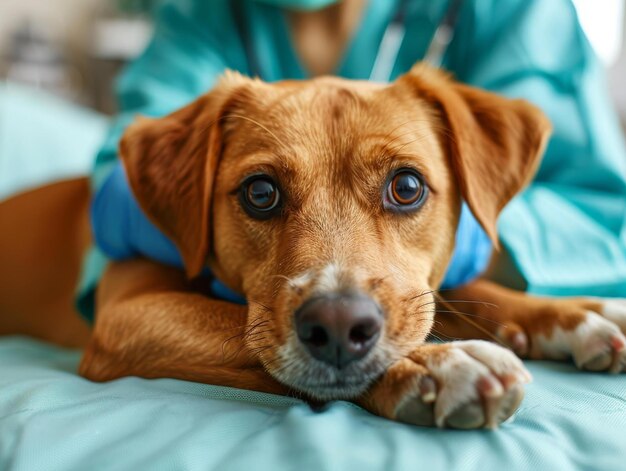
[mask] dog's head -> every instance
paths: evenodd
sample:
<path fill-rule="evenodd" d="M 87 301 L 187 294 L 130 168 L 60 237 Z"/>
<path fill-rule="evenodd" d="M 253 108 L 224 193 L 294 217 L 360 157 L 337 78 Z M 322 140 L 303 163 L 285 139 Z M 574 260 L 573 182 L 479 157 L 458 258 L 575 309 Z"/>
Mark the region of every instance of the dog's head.
<path fill-rule="evenodd" d="M 441 73 L 418 65 L 389 86 L 329 78 L 268 84 L 228 72 L 211 92 L 182 109 L 162 119 L 142 119 L 128 129 L 121 144 L 121 152 L 134 194 L 150 218 L 179 246 L 189 277 L 197 275 L 206 264 L 220 280 L 249 299 L 249 327 L 262 326 L 258 335 L 246 335 L 247 345 L 275 379 L 317 398 L 349 398 L 360 394 L 388 365 L 424 341 L 433 324 L 434 291 L 441 282 L 453 250 L 461 203 L 464 199 L 489 236 L 497 243 L 496 219 L 501 209 L 533 176 L 551 127 L 540 111 L 525 101 L 507 99 L 454 82 Z"/>

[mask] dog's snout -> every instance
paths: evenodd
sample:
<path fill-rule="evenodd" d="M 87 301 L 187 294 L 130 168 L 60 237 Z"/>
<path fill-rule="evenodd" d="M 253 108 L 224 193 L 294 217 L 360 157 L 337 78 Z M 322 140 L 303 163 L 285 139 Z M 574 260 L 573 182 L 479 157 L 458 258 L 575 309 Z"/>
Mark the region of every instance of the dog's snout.
<path fill-rule="evenodd" d="M 349 363 L 365 356 L 377 342 L 383 323 L 383 318 L 380 308 L 372 299 L 363 295 L 335 295 L 314 298 L 302 305 L 295 315 L 295 321 L 298 338 L 314 358 L 339 368 L 343 368 Z"/>

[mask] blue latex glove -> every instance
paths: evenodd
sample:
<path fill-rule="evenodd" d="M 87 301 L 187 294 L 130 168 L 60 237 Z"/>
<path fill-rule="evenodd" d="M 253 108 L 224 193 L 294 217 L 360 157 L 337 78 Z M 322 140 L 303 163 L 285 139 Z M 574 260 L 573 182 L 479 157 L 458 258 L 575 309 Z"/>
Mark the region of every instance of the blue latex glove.
<path fill-rule="evenodd" d="M 121 260 L 140 256 L 148 258 L 170 266 L 183 267 L 182 259 L 174 243 L 167 237 L 146 217 L 132 194 L 121 162 L 117 162 L 114 169 L 96 194 L 91 210 L 91 218 L 96 244 L 109 257 L 116 260 Z M 442 288 L 450 288 L 469 282 L 483 271 L 488 263 L 491 252 L 491 243 L 467 207 L 464 204 L 456 237 L 457 245 L 443 283 Z M 238 303 L 245 303 L 245 299 L 214 279 L 212 285 L 213 293 L 216 297 Z"/>

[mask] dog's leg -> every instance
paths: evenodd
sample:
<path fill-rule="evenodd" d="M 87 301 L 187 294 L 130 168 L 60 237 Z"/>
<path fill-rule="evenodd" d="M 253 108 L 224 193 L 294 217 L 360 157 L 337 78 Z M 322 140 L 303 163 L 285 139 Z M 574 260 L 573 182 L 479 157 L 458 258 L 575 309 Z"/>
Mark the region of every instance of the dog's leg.
<path fill-rule="evenodd" d="M 0 335 L 27 335 L 68 347 L 84 347 L 89 337 L 89 329 L 79 316 L 74 307 L 75 292 L 80 274 L 81 261 L 90 243 L 89 212 L 90 184 L 85 177 L 57 182 L 27 191 L 0 202 Z"/>
<path fill-rule="evenodd" d="M 106 381 L 126 376 L 138 376 L 146 378 L 166 377 L 274 393 L 283 393 L 287 390 L 269 376 L 245 345 L 245 337 L 259 333 L 247 318 L 248 307 L 211 299 L 191 291 L 183 275 L 176 270 L 163 267 L 147 261 L 131 261 L 112 264 L 103 278 L 98 292 L 96 321 L 92 338 L 86 349 L 79 368 L 80 374 L 94 381 Z"/>
<path fill-rule="evenodd" d="M 533 296 L 506 288 L 486 280 L 478 280 L 457 289 L 440 293 L 443 300 L 437 304 L 436 331 L 450 338 L 479 338 L 499 341 L 512 349 L 520 356 L 525 358 L 560 360 L 572 357 L 578 368 L 596 371 L 608 371 L 616 373 L 626 371 L 626 301 L 617 299 L 607 300 L 592 298 L 550 298 Z"/>
<path fill-rule="evenodd" d="M 493 428 L 511 416 L 523 398 L 523 387 L 531 378 L 521 361 L 510 351 L 494 344 L 478 340 L 453 342 L 444 344 L 426 344 L 418 348 L 405 358 L 392 365 L 378 382 L 358 402 L 368 410 L 384 417 L 417 425 L 460 428 Z"/>

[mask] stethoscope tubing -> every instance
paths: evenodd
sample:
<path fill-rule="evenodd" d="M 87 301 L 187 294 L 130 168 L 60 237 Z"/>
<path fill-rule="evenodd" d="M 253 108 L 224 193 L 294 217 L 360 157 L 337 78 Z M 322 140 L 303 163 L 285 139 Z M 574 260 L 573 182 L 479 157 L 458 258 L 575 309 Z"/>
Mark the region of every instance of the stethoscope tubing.
<path fill-rule="evenodd" d="M 406 18 L 407 10 L 411 0 L 402 0 L 392 20 L 386 28 L 379 46 L 369 80 L 377 82 L 389 82 L 401 48 L 404 41 L 406 29 Z M 430 63 L 433 67 L 441 67 L 448 47 L 454 36 L 455 26 L 464 0 L 450 0 L 450 3 L 427 48 L 423 61 Z M 266 75 L 255 53 L 252 41 L 248 33 L 242 0 L 235 0 L 231 2 L 234 21 L 243 44 L 250 75 L 264 79 Z"/>

